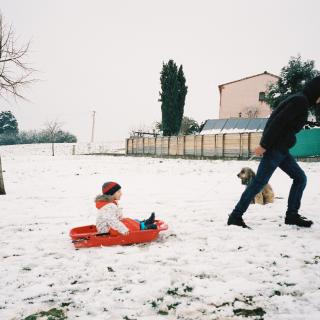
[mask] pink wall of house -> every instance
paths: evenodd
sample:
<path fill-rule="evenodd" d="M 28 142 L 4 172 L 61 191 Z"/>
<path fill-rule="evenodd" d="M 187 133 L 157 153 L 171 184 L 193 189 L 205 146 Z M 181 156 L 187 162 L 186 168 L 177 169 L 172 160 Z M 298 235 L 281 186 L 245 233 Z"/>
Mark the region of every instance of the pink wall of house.
<path fill-rule="evenodd" d="M 254 117 L 267 117 L 270 115 L 271 111 L 270 107 L 264 102 L 259 100 L 259 92 L 265 92 L 269 84 L 278 81 L 278 76 L 265 72 L 264 73 L 220 85 L 219 84 L 220 96 L 219 119 L 228 118 L 241 117 L 247 118 Z"/>

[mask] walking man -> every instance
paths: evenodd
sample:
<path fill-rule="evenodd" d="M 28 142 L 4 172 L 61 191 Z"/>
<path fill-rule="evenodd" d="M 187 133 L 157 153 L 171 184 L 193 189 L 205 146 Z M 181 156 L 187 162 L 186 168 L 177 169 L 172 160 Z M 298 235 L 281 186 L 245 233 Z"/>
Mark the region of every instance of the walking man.
<path fill-rule="evenodd" d="M 296 225 L 302 227 L 311 227 L 313 222 L 298 214 L 304 189 L 306 185 L 307 179 L 305 174 L 293 157 L 289 154 L 289 149 L 295 145 L 296 141 L 295 135 L 303 128 L 307 121 L 309 111 L 312 106 L 320 107 L 320 76 L 317 76 L 306 84 L 302 92 L 291 95 L 280 103 L 270 116 L 267 122 L 259 145 L 254 152 L 256 156 L 262 156 L 257 172 L 256 176 L 243 193 L 239 201 L 232 212 L 229 216 L 227 224 L 232 225 L 240 226 L 244 228 L 248 228 L 242 218 L 252 200 L 263 188 L 267 184 L 273 173 L 278 167 L 286 173 L 293 180 L 288 199 L 288 203 L 285 220 L 285 224 Z"/>

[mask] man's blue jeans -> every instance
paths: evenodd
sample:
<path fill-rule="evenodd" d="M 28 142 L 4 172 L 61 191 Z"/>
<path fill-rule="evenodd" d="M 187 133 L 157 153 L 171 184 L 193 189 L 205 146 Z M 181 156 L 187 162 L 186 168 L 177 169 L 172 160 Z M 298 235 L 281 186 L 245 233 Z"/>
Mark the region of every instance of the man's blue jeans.
<path fill-rule="evenodd" d="M 241 217 L 247 209 L 255 195 L 259 193 L 268 182 L 276 168 L 278 167 L 286 173 L 293 181 L 289 194 L 288 203 L 287 214 L 293 214 L 297 213 L 300 207 L 302 197 L 307 181 L 306 175 L 288 151 L 282 151 L 269 149 L 265 152 L 259 165 L 256 176 L 246 188 L 231 215 L 239 216 Z"/>

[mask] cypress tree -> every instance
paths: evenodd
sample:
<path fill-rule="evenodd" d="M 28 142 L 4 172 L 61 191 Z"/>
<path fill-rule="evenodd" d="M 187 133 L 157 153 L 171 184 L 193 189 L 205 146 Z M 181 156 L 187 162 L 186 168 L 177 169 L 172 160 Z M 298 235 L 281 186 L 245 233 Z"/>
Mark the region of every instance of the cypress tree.
<path fill-rule="evenodd" d="M 186 96 L 188 88 L 186 85 L 186 80 L 183 71 L 183 69 L 182 64 L 179 68 L 178 75 L 177 73 L 178 89 L 178 96 L 177 107 L 178 111 L 177 122 L 178 128 L 179 126 L 178 133 L 180 130 L 183 118 L 185 101 Z"/>
<path fill-rule="evenodd" d="M 177 66 L 173 60 L 169 60 L 167 64 L 163 63 L 160 80 L 161 86 L 160 98 L 162 114 L 162 125 L 163 135 L 166 136 L 176 135 L 179 133 L 184 110 L 185 98 L 187 92 L 187 88 L 185 85 L 186 80 L 184 76 L 182 66 L 180 66 L 179 71 Z"/>

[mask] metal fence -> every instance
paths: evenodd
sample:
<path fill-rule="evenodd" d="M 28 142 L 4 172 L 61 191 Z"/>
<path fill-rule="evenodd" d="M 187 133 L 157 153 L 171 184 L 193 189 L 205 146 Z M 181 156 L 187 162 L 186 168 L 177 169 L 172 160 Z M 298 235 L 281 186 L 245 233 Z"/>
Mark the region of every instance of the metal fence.
<path fill-rule="evenodd" d="M 319 157 L 320 155 L 320 128 L 312 128 L 314 129 L 303 130 L 297 134 L 297 142 L 296 144 L 290 151 L 291 154 L 296 157 Z"/>

